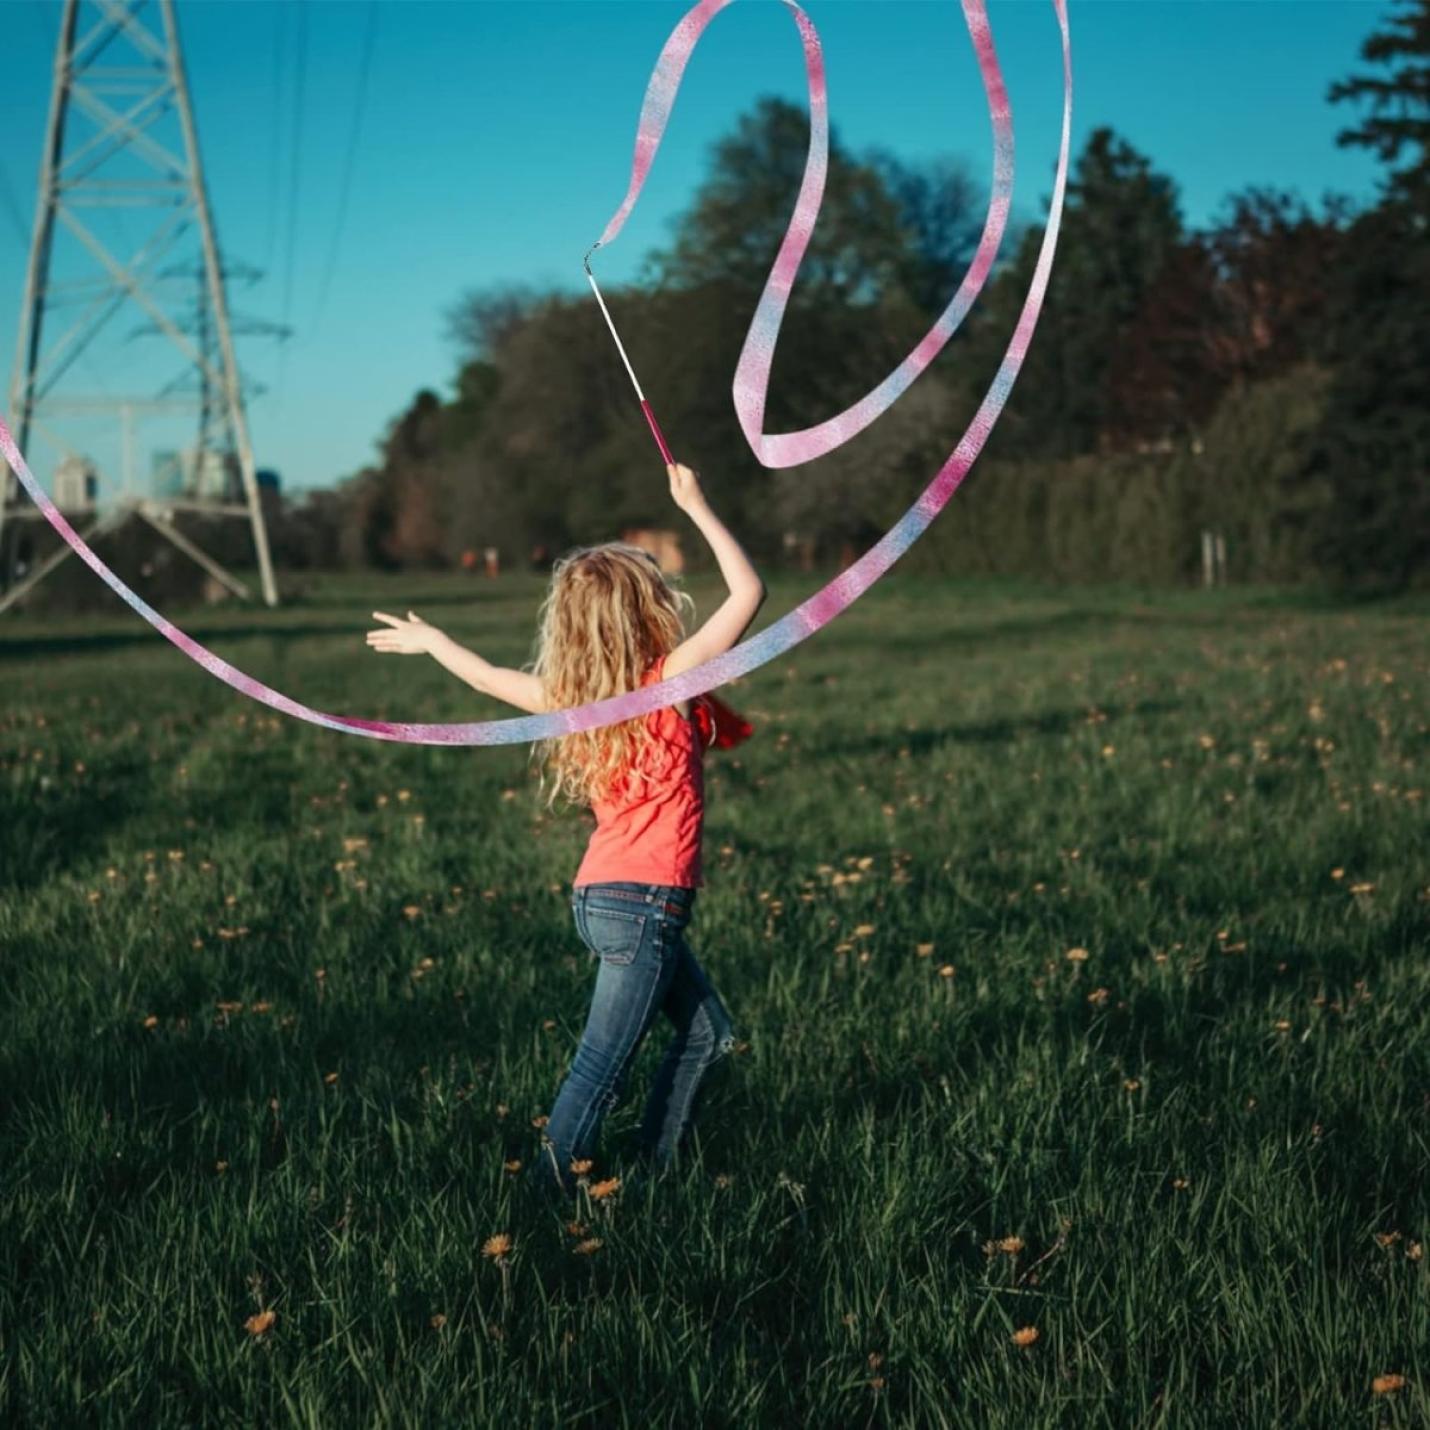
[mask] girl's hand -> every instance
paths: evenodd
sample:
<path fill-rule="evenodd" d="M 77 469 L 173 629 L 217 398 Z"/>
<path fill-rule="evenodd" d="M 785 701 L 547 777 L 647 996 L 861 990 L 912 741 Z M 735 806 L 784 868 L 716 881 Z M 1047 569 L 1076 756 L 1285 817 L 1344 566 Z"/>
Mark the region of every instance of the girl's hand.
<path fill-rule="evenodd" d="M 406 621 L 380 612 L 373 612 L 374 619 L 387 623 L 388 628 L 368 632 L 366 638 L 367 646 L 382 653 L 415 654 L 431 653 L 435 642 L 442 636 L 440 630 L 422 620 L 414 612 L 408 611 Z"/>
<path fill-rule="evenodd" d="M 704 504 L 705 498 L 699 483 L 698 475 L 690 468 L 683 464 L 668 464 L 667 469 L 670 481 L 670 494 L 677 507 L 687 513 Z"/>

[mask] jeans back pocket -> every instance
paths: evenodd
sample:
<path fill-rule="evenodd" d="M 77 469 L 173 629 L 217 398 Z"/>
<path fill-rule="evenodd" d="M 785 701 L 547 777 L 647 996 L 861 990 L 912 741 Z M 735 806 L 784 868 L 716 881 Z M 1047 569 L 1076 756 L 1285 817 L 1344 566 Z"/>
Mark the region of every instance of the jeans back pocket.
<path fill-rule="evenodd" d="M 579 934 L 587 947 L 604 961 L 616 965 L 626 965 L 634 960 L 642 942 L 648 915 L 587 902 L 584 907 L 584 917 L 578 913 L 577 925 Z"/>

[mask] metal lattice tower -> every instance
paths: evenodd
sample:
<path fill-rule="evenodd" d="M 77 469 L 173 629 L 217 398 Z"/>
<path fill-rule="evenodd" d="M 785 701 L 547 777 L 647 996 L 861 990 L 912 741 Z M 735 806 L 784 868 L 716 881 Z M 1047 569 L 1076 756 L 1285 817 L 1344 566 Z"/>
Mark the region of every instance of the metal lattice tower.
<path fill-rule="evenodd" d="M 76 455 L 51 421 L 68 416 L 113 413 L 123 424 L 126 454 L 122 497 L 115 508 L 88 527 L 86 537 L 112 530 L 135 514 L 233 590 L 247 597 L 247 588 L 171 524 L 175 509 L 242 517 L 249 520 L 265 602 L 275 606 L 277 595 L 244 404 L 245 384 L 236 361 L 226 288 L 228 277 L 252 278 L 252 271 L 225 267 L 215 235 L 172 0 L 154 0 L 161 32 L 144 23 L 149 0 L 64 0 L 9 407 L 18 444 L 32 461 L 31 436 L 42 435 L 63 451 Z M 141 331 L 163 335 L 186 360 L 183 372 L 156 396 L 72 395 L 55 391 L 61 379 L 116 313 L 137 306 L 150 320 Z M 130 490 L 133 417 L 192 412 L 197 419 L 196 472 L 216 468 L 233 476 L 214 491 L 136 498 Z M 14 522 L 40 516 L 2 462 L 5 489 L 0 510 L 0 611 L 45 577 L 71 550 L 63 546 L 14 585 Z M 118 258 L 82 215 L 91 209 L 154 210 L 157 222 L 126 259 Z M 78 241 L 85 276 L 65 281 L 51 280 L 55 238 L 61 229 Z M 196 231 L 198 255 L 164 271 L 157 264 Z M 188 309 L 177 313 L 165 291 L 177 277 L 187 285 Z M 64 308 L 78 308 L 78 316 L 51 338 L 48 331 Z M 270 326 L 249 325 L 243 331 L 287 332 Z"/>

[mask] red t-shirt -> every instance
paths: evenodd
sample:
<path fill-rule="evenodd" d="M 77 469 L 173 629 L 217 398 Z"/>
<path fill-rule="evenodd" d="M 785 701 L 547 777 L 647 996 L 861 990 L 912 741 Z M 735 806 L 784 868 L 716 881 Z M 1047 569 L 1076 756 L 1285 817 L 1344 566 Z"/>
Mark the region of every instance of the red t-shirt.
<path fill-rule="evenodd" d="M 574 881 L 574 887 L 601 882 L 633 882 L 692 888 L 702 886 L 701 849 L 703 818 L 703 755 L 714 733 L 714 720 L 704 700 L 697 698 L 687 719 L 673 705 L 646 714 L 649 738 L 637 765 L 641 780 L 619 775 L 607 797 L 592 804 L 597 823 Z M 664 663 L 663 655 L 644 675 L 642 686 L 660 681 Z"/>

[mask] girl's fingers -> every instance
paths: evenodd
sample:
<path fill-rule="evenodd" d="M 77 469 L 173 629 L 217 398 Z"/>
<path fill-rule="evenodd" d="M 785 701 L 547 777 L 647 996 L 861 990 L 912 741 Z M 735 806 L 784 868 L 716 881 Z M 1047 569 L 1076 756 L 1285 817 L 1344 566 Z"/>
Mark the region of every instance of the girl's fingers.
<path fill-rule="evenodd" d="M 392 626 L 399 626 L 404 623 L 398 619 L 382 612 L 372 612 L 373 618 L 384 622 Z"/>

